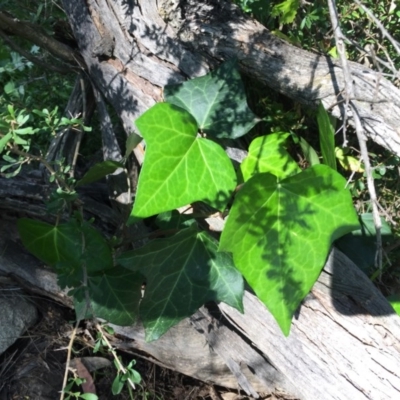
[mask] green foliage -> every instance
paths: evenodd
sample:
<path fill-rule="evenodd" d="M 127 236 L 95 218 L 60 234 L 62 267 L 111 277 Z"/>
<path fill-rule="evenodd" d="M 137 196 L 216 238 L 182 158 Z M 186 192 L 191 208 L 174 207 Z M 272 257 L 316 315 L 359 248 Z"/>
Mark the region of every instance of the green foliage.
<path fill-rule="evenodd" d="M 78 377 L 74 377 L 69 379 L 67 384 L 63 390 L 65 394 L 65 400 L 77 399 L 86 400 L 98 400 L 98 396 L 92 393 L 82 393 L 79 391 L 72 391 L 74 386 L 81 386 L 85 381 L 86 380 Z"/>
<path fill-rule="evenodd" d="M 344 189 L 346 181 L 341 176 L 326 166 L 318 165 L 282 180 L 269 173 L 260 173 L 249 179 L 237 195 L 221 238 L 220 250 L 232 252 L 235 264 L 257 295 L 267 306 L 277 321 L 284 333 L 288 335 L 293 314 L 318 277 L 333 241 L 358 227 L 357 215 L 354 210 L 349 192 Z"/>
<path fill-rule="evenodd" d="M 89 169 L 83 177 L 76 183 L 76 187 L 97 181 L 108 175 L 113 173 L 120 168 L 124 168 L 124 165 L 118 162 L 109 160 L 103 162 L 95 164 L 92 168 Z"/>
<path fill-rule="evenodd" d="M 240 78 L 231 61 L 204 77 L 165 89 L 166 99 L 174 102 L 156 104 L 135 122 L 146 142 L 144 163 L 140 175 L 131 219 L 158 215 L 154 220 L 165 237 L 149 241 L 142 248 L 116 254 L 109 242 L 78 214 L 68 222 L 52 226 L 41 222 L 23 219 L 18 224 L 23 243 L 30 251 L 58 271 L 60 286 L 72 288 L 78 318 L 97 316 L 119 325 L 131 324 L 139 317 L 146 329 L 146 341 L 154 340 L 209 301 L 224 302 L 243 312 L 243 276 L 275 317 L 283 332 L 287 335 L 294 312 L 319 275 L 333 241 L 359 226 L 349 193 L 345 188 L 345 179 L 326 165 L 317 165 L 302 171 L 287 150 L 290 135 L 306 148 L 307 143 L 293 134 L 280 131 L 253 139 L 248 154 L 240 167 L 245 183 L 236 189 L 236 172 L 222 146 L 203 136 L 234 138 L 245 134 L 257 120 L 248 108 Z M 195 202 L 201 202 L 229 214 L 219 242 L 205 228 L 199 214 L 181 216 L 175 209 Z M 62 189 L 55 197 L 54 203 L 74 201 L 76 193 L 73 188 L 99 179 L 124 165 L 113 162 L 104 162 L 92 168 L 81 181 Z M 113 387 L 117 394 L 127 379 L 136 377 L 125 373 L 115 379 Z M 133 149 L 136 138 L 126 148 Z M 310 159 L 316 157 L 309 146 Z M 143 299 L 141 292 L 143 282 L 145 286 Z"/>
<path fill-rule="evenodd" d="M 117 362 L 115 360 L 115 365 L 118 371 L 118 373 L 113 382 L 112 387 L 112 391 L 113 395 L 117 395 L 121 393 L 128 379 L 134 384 L 139 384 L 141 381 L 141 376 L 138 371 L 133 368 L 137 361 L 133 360 L 127 365 L 125 373 L 121 371 Z"/>
<path fill-rule="evenodd" d="M 248 107 L 246 102 L 246 98 L 242 81 L 236 67 L 236 62 L 233 60 L 223 63 L 222 66 L 203 77 L 193 79 L 182 84 L 172 85 L 166 86 L 164 90 L 165 101 L 187 110 L 196 120 L 199 131 L 214 138 L 228 138 L 235 139 L 247 133 L 258 121 L 256 117 Z"/>
<path fill-rule="evenodd" d="M 269 172 L 281 179 L 301 171 L 297 164 L 285 149 L 285 145 L 289 136 L 291 136 L 287 133 L 274 133 L 267 136 L 264 136 L 254 139 L 249 148 L 249 153 L 245 160 L 241 163 L 241 169 L 245 182 L 252 176 L 259 173 Z"/>
<path fill-rule="evenodd" d="M 335 154 L 335 131 L 329 116 L 321 102 L 318 107 L 317 118 L 319 130 L 319 135 L 321 148 L 321 152 L 323 157 L 324 164 L 329 165 L 332 169 L 337 170 Z"/>
<path fill-rule="evenodd" d="M 140 290 L 144 277 L 139 273 L 130 271 L 114 266 L 112 252 L 106 240 L 88 223 L 73 219 L 64 224 L 53 226 L 46 223 L 23 218 L 18 221 L 18 228 L 23 244 L 30 252 L 43 261 L 54 268 L 58 275 L 58 282 L 61 288 L 73 288 L 70 292 L 74 297 L 76 311 L 79 319 L 93 315 L 110 320 L 117 324 L 128 325 L 135 321 L 141 296 Z"/>
<path fill-rule="evenodd" d="M 272 16 L 279 16 L 280 18 L 280 22 L 283 24 L 289 24 L 293 22 L 297 14 L 298 9 L 300 4 L 300 0 L 286 0 L 274 6 L 272 12 Z"/>
<path fill-rule="evenodd" d="M 360 227 L 339 239 L 336 244 L 338 248 L 342 251 L 361 269 L 367 274 L 370 275 L 371 271 L 375 264 L 376 250 L 376 230 L 373 219 L 372 213 L 364 213 L 359 216 Z M 387 244 L 390 243 L 393 238 L 393 234 L 387 222 L 382 217 L 381 219 L 382 227 L 381 232 L 383 243 Z"/>
<path fill-rule="evenodd" d="M 133 270 L 139 270 L 146 278 L 147 285 L 145 295 L 140 307 L 140 317 L 146 329 L 146 341 L 155 340 L 184 318 L 190 316 L 203 304 L 209 301 L 222 301 L 242 311 L 243 281 L 241 276 L 234 266 L 230 255 L 218 251 L 218 243 L 204 232 L 198 232 L 195 227 L 182 230 L 170 238 L 155 240 L 138 250 L 122 254 L 118 259 L 119 264 Z"/>
<path fill-rule="evenodd" d="M 204 201 L 216 209 L 223 210 L 227 203 L 236 185 L 236 174 L 228 157 L 220 146 L 205 138 L 197 137 L 198 128 L 195 120 L 188 112 L 179 107 L 166 103 L 159 103 L 150 109 L 137 120 L 136 124 L 147 144 L 146 154 L 142 171 L 139 178 L 137 194 L 132 214 L 133 217 L 146 217 L 186 205 L 195 201 Z"/>

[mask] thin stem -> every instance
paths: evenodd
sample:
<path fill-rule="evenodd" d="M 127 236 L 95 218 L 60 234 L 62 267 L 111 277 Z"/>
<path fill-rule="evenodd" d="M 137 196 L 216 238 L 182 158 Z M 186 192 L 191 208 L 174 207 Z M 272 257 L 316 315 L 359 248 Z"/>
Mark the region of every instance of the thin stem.
<path fill-rule="evenodd" d="M 381 221 L 379 213 L 377 197 L 372 172 L 364 131 L 359 114 L 357 106 L 354 100 L 354 88 L 349 65 L 346 56 L 346 52 L 345 37 L 342 32 L 339 24 L 339 20 L 335 0 L 328 0 L 329 12 L 334 33 L 337 51 L 339 56 L 343 71 L 345 86 L 345 102 L 343 128 L 345 131 L 347 120 L 347 113 L 350 108 L 354 119 L 356 133 L 360 148 L 360 152 L 363 160 L 367 179 L 367 185 L 372 205 L 373 218 L 376 231 L 376 245 L 377 247 L 375 261 L 375 265 L 382 272 L 382 252 Z"/>

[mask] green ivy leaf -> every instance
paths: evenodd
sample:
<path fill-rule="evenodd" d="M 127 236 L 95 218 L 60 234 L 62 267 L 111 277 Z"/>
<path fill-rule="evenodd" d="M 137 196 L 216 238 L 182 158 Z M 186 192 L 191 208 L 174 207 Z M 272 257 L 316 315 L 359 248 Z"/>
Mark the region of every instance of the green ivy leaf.
<path fill-rule="evenodd" d="M 285 335 L 289 335 L 291 319 L 301 301 L 307 294 L 318 277 L 326 259 L 331 245 L 334 240 L 358 227 L 358 219 L 352 204 L 350 193 L 345 188 L 346 180 L 326 165 L 318 165 L 280 181 L 273 175 L 266 173 L 257 174 L 248 180 L 237 194 L 220 241 L 220 250 L 232 252 L 235 264 L 257 295 L 274 316 Z"/>
<path fill-rule="evenodd" d="M 80 264 L 80 258 L 82 254 L 82 238 L 74 220 L 71 220 L 70 223 L 54 226 L 40 221 L 24 218 L 20 218 L 17 223 L 19 233 L 23 244 L 31 253 L 48 265 L 53 267 L 59 262 L 65 261 L 70 263 L 75 266 Z"/>
<path fill-rule="evenodd" d="M 17 223 L 19 233 L 24 246 L 33 254 L 38 258 L 50 266 L 54 267 L 58 273 L 59 283 L 61 287 L 77 287 L 81 285 L 83 281 L 83 272 L 85 267 L 88 274 L 93 273 L 113 267 L 113 262 L 111 250 L 108 244 L 102 236 L 91 226 L 87 223 L 82 224 L 73 219 L 66 223 L 55 226 L 39 221 L 22 218 Z"/>
<path fill-rule="evenodd" d="M 331 167 L 332 169 L 337 170 L 335 151 L 335 131 L 329 116 L 324 107 L 322 103 L 320 103 L 318 108 L 317 119 L 319 130 L 319 134 L 322 156 L 325 164 Z"/>
<path fill-rule="evenodd" d="M 217 245 L 216 241 L 203 232 L 198 232 L 194 229 L 188 228 L 167 239 L 155 240 L 138 250 L 122 254 L 118 259 L 119 263 L 127 268 L 134 270 L 138 269 L 146 276 L 147 280 L 145 295 L 140 307 L 140 316 L 146 330 L 146 340 L 151 341 L 157 339 L 169 329 L 183 319 L 191 315 L 202 305 L 208 301 L 222 301 L 242 311 L 243 281 L 242 277 L 235 267 L 229 254 L 217 251 Z"/>
<path fill-rule="evenodd" d="M 139 179 L 136 197 L 131 217 L 146 217 L 183 206 L 196 201 L 203 201 L 218 209 L 224 209 L 236 185 L 236 174 L 229 158 L 220 146 L 209 140 L 197 137 L 197 123 L 188 112 L 176 106 L 166 103 L 158 103 L 137 119 L 136 124 L 146 141 L 147 146 L 142 170 Z"/>
<path fill-rule="evenodd" d="M 268 172 L 280 178 L 283 178 L 300 172 L 301 170 L 286 150 L 285 147 L 287 140 L 290 135 L 289 133 L 274 133 L 269 135 L 256 138 L 250 145 L 249 149 L 249 153 L 241 165 L 241 170 L 245 181 L 247 181 L 252 175 L 264 172 Z"/>
<path fill-rule="evenodd" d="M 91 300 L 91 307 L 95 316 L 106 320 L 111 323 L 123 326 L 132 325 L 138 316 L 139 306 L 141 298 L 141 288 L 145 279 L 141 273 L 128 270 L 122 267 L 116 267 L 107 270 L 100 274 L 89 276 L 89 296 Z"/>
<path fill-rule="evenodd" d="M 102 162 L 96 164 L 88 170 L 86 174 L 84 175 L 82 179 L 77 182 L 76 187 L 80 186 L 97 181 L 108 175 L 113 173 L 120 168 L 124 168 L 124 164 L 111 160 L 106 161 Z"/>
<path fill-rule="evenodd" d="M 180 84 L 174 85 L 169 85 L 164 88 L 164 97 L 166 101 L 187 110 L 196 119 L 199 129 L 206 134 L 218 138 L 229 138 L 234 139 L 245 135 L 259 120 L 248 107 L 244 87 L 237 69 L 237 64 L 235 60 L 231 60 L 221 65 L 219 68 L 202 77 L 196 78 Z"/>

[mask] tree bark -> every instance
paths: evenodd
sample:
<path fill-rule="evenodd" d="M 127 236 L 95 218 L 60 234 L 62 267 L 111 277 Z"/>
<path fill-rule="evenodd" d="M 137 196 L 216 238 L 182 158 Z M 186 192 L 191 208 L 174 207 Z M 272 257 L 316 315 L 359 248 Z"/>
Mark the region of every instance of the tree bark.
<path fill-rule="evenodd" d="M 246 16 L 233 4 L 219 0 L 175 2 L 159 1 L 153 0 L 134 2 L 98 0 L 63 1 L 64 6 L 90 75 L 94 83 L 116 110 L 121 119 L 128 134 L 134 131 L 133 121 L 156 102 L 162 100 L 162 89 L 165 85 L 181 82 L 189 78 L 202 75 L 222 61 L 234 57 L 238 59 L 241 71 L 303 104 L 315 105 L 320 101 L 337 118 L 343 115 L 343 101 L 344 81 L 340 64 L 325 55 L 311 53 L 290 45 L 272 35 L 259 23 Z M 373 140 L 400 156 L 400 91 L 378 73 L 356 63 L 351 63 L 352 76 L 355 88 L 355 99 L 366 134 Z"/>
<path fill-rule="evenodd" d="M 223 303 L 216 309 L 204 307 L 191 318 L 184 320 L 156 342 L 146 344 L 142 327 L 115 327 L 117 332 L 132 341 L 118 343 L 119 348 L 139 349 L 155 359 L 160 364 L 200 379 L 229 387 L 240 387 L 255 398 L 260 391 L 270 393 L 280 389 L 298 399 L 387 399 L 400 397 L 400 320 L 379 292 L 357 268 L 338 251 L 334 250 L 311 294 L 305 299 L 296 316 L 289 338 L 284 338 L 271 315 L 252 293 L 245 294 L 245 311 L 243 315 Z M 314 105 L 321 101 L 335 116 L 341 116 L 344 84 L 340 65 L 326 56 L 310 53 L 292 46 L 276 38 L 254 20 L 245 16 L 232 4 L 217 0 L 158 1 L 154 0 L 127 2 L 123 0 L 63 0 L 64 5 L 89 76 L 97 91 L 96 104 L 102 104 L 102 95 L 114 107 L 128 135 L 135 132 L 134 120 L 155 103 L 162 100 L 162 89 L 166 85 L 203 75 L 227 58 L 237 57 L 242 72 L 302 103 Z M 351 64 L 360 116 L 369 137 L 400 156 L 400 91 L 376 73 L 356 64 Z M 34 289 L 52 296 L 71 306 L 71 300 L 57 287 L 55 275 L 22 251 L 12 223 L 3 220 L 0 224 L 1 271 L 17 275 Z M 47 194 L 46 187 L 34 186 L 15 180 L 20 184 L 12 191 L 4 185 L 2 204 L 17 211 L 27 203 L 18 196 L 29 193 L 34 204 Z M 112 212 L 94 208 L 93 213 L 98 212 L 111 223 L 117 223 Z M 32 204 L 31 212 L 44 216 L 43 207 Z M 111 125 L 104 113 L 105 127 Z"/>
<path fill-rule="evenodd" d="M 139 323 L 129 327 L 113 326 L 119 337 L 112 342 L 120 350 L 136 352 L 158 364 L 204 381 L 234 389 L 240 388 L 256 399 L 260 393 L 279 393 L 287 398 L 310 400 L 330 399 L 381 400 L 400 398 L 400 320 L 382 295 L 369 280 L 346 256 L 334 249 L 331 253 L 321 275 L 295 316 L 289 338 L 284 337 L 272 316 L 261 302 L 251 292 L 246 292 L 244 300 L 245 313 L 241 314 L 236 310 L 222 303 L 215 307 L 203 307 L 190 318 L 184 320 L 155 342 L 145 343 L 143 326 Z M 44 267 L 21 246 L 13 219 L 2 219 L 0 221 L 0 275 L 5 274 L 13 277 L 28 290 L 51 297 L 70 307 L 73 301 L 57 285 L 55 273 Z"/>

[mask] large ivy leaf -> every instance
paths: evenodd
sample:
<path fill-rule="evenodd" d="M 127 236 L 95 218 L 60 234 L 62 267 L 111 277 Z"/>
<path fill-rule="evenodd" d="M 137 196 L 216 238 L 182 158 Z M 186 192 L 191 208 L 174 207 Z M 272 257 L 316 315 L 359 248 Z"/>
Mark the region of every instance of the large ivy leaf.
<path fill-rule="evenodd" d="M 232 252 L 235 264 L 250 285 L 274 316 L 285 335 L 289 335 L 291 319 L 301 301 L 307 294 L 318 277 L 333 241 L 343 235 L 359 227 L 357 216 L 353 207 L 350 194 L 345 188 L 346 180 L 326 165 L 317 165 L 298 174 L 280 181 L 275 176 L 268 173 L 257 174 L 248 180 L 237 194 L 220 241 L 220 250 Z"/>
<path fill-rule="evenodd" d="M 233 264 L 231 256 L 222 252 L 217 252 L 217 245 L 216 241 L 203 232 L 198 232 L 192 227 L 181 231 L 172 237 L 153 241 L 139 250 L 125 253 L 118 258 L 118 263 L 130 269 L 139 270 L 146 276 L 147 280 L 145 295 L 140 307 L 140 316 L 146 330 L 146 341 L 155 340 L 184 318 L 190 316 L 202 305 L 208 301 L 222 301 L 242 311 L 243 281 L 242 277 Z"/>
<path fill-rule="evenodd" d="M 20 218 L 17 223 L 19 233 L 23 244 L 32 254 L 50 266 L 54 266 L 61 261 L 66 261 L 75 265 L 80 264 L 80 259 L 82 252 L 82 239 L 79 230 L 76 225 L 76 222 L 72 220 L 68 223 L 55 226 L 40 221 L 24 218 Z"/>
<path fill-rule="evenodd" d="M 259 120 L 247 106 L 246 97 L 244 87 L 237 69 L 237 63 L 233 59 L 221 65 L 219 68 L 204 76 L 176 85 L 169 85 L 164 88 L 164 97 L 167 102 L 174 104 L 187 110 L 196 120 L 200 130 L 208 135 L 219 138 L 230 138 L 234 139 L 246 134 Z"/>
<path fill-rule="evenodd" d="M 131 217 L 146 217 L 183 206 L 196 201 L 203 201 L 218 209 L 223 209 L 228 201 L 236 184 L 236 177 L 234 169 L 229 158 L 218 144 L 206 139 L 197 137 L 197 123 L 188 112 L 176 106 L 165 103 L 158 103 L 141 116 L 136 123 L 146 142 L 146 152 L 143 166 L 139 179 L 136 197 Z"/>
<path fill-rule="evenodd" d="M 241 170 L 245 181 L 255 174 L 264 172 L 268 172 L 280 178 L 283 178 L 300 172 L 301 170 L 297 164 L 292 158 L 286 150 L 285 146 L 290 133 L 274 133 L 269 135 L 255 138 L 250 145 L 248 155 L 242 163 L 241 166 Z"/>
<path fill-rule="evenodd" d="M 83 272 L 85 267 L 87 274 L 93 273 L 113 267 L 113 262 L 111 250 L 108 244 L 102 236 L 91 226 L 87 223 L 72 219 L 66 223 L 55 226 L 39 221 L 23 218 L 18 221 L 18 228 L 21 239 L 25 247 L 38 258 L 50 266 L 54 267 L 58 274 L 59 283 L 61 287 L 76 287 L 81 285 L 83 280 Z"/>

